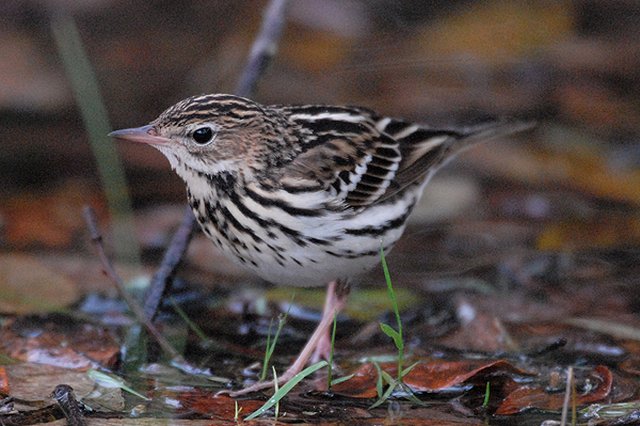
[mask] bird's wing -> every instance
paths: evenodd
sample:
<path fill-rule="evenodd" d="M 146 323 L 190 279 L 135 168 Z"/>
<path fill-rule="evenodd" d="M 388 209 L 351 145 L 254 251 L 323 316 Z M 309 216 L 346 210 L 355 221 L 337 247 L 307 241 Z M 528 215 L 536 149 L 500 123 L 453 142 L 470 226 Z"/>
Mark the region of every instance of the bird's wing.
<path fill-rule="evenodd" d="M 457 141 L 465 139 L 466 134 L 460 131 L 449 129 L 431 128 L 426 126 L 387 117 L 377 118 L 377 128 L 392 139 L 397 141 L 402 158 L 399 164 L 398 170 L 394 179 L 381 199 L 382 200 L 392 197 L 415 182 L 422 181 L 435 172 L 445 161 L 453 156 L 458 150 L 454 149 L 457 145 Z"/>
<path fill-rule="evenodd" d="M 395 177 L 402 158 L 398 142 L 377 129 L 373 114 L 366 109 L 351 107 L 314 106 L 303 106 L 299 107 L 287 107 L 286 112 L 291 129 L 295 129 L 295 138 L 298 151 L 295 158 L 283 168 L 279 183 L 290 189 L 318 188 L 328 192 L 333 204 L 347 208 L 358 208 L 367 206 L 373 203 L 383 195 Z"/>
<path fill-rule="evenodd" d="M 529 121 L 507 120 L 493 120 L 474 125 L 451 128 L 436 128 L 387 117 L 374 117 L 377 129 L 398 142 L 401 155 L 401 160 L 395 177 L 379 201 L 387 199 L 395 195 L 413 183 L 423 181 L 431 176 L 443 165 L 458 153 L 475 144 L 529 129 L 536 124 Z"/>
<path fill-rule="evenodd" d="M 355 107 L 313 106 L 285 107 L 284 109 L 292 128 L 296 130 L 295 138 L 299 143 L 299 151 L 294 159 L 284 167 L 279 177 L 280 183 L 291 191 L 300 190 L 321 189 L 329 192 L 336 204 L 344 207 L 361 208 L 392 197 L 413 183 L 426 179 L 458 151 L 473 142 L 513 132 L 513 125 L 492 123 L 474 127 L 454 129 L 433 128 L 387 117 L 382 117 L 367 109 Z"/>

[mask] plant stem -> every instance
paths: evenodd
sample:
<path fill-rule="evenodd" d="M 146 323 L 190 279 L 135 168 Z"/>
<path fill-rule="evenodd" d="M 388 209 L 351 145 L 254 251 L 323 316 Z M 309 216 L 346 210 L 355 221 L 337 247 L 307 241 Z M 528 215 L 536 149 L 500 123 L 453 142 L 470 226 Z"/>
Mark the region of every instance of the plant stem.
<path fill-rule="evenodd" d="M 114 144 L 109 142 L 107 134 L 112 130 L 93 69 L 84 49 L 81 38 L 73 18 L 64 14 L 54 18 L 51 25 L 54 39 L 84 123 L 94 155 L 113 224 L 113 244 L 117 260 L 128 262 L 135 265 L 140 265 L 140 250 L 135 236 L 130 197 L 124 171 Z"/>
<path fill-rule="evenodd" d="M 390 274 L 386 260 L 383 247 L 381 246 L 380 250 L 381 262 L 389 296 L 392 302 L 394 313 L 396 319 L 397 331 L 399 338 L 396 344 L 398 351 L 397 372 L 398 382 L 402 382 L 402 375 L 404 352 L 402 322 L 400 316 L 396 294 L 393 288 Z"/>

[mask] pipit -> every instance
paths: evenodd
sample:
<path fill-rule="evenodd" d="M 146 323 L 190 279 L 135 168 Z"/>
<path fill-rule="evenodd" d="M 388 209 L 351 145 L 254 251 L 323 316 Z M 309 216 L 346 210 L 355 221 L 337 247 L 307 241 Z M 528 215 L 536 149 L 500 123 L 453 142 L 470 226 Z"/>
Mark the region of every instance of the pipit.
<path fill-rule="evenodd" d="M 313 286 L 328 285 L 327 298 L 320 323 L 294 363 L 277 379 L 282 384 L 301 371 L 310 359 L 325 356 L 329 350 L 328 330 L 335 314 L 345 307 L 348 291 L 347 280 L 372 268 L 379 262 L 380 247 L 388 252 L 403 233 L 407 219 L 421 196 L 424 187 L 437 170 L 457 153 L 474 143 L 513 133 L 527 126 L 520 122 L 493 122 L 470 127 L 436 128 L 379 115 L 362 107 L 314 105 L 262 105 L 246 98 L 222 94 L 192 96 L 170 107 L 148 125 L 112 132 L 113 138 L 149 144 L 163 153 L 186 185 L 189 202 L 202 229 L 215 245 L 232 259 L 264 279 L 278 285 Z M 272 382 L 261 382 L 235 393 L 245 393 L 271 387 Z"/>

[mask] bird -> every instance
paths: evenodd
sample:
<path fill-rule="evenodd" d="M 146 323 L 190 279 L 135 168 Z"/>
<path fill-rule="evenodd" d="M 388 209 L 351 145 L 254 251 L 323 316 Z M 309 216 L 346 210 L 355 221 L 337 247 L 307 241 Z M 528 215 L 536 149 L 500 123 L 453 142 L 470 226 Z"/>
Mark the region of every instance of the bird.
<path fill-rule="evenodd" d="M 380 251 L 389 252 L 403 233 L 409 216 L 421 197 L 424 188 L 436 171 L 461 151 L 476 143 L 508 135 L 527 128 L 530 124 L 520 121 L 498 120 L 470 126 L 436 127 L 381 115 L 365 107 L 311 104 L 303 105 L 265 105 L 246 98 L 227 94 L 204 94 L 186 98 L 168 108 L 147 125 L 114 131 L 109 135 L 119 140 L 148 144 L 160 151 L 186 185 L 188 201 L 203 232 L 229 258 L 270 283 L 287 286 L 327 286 L 327 295 L 319 324 L 294 362 L 277 380 L 281 386 L 301 371 L 310 360 L 326 357 L 330 349 L 329 330 L 334 316 L 346 306 L 350 280 L 380 264 Z M 273 381 L 256 383 L 231 394 L 235 396 L 272 387 Z"/>

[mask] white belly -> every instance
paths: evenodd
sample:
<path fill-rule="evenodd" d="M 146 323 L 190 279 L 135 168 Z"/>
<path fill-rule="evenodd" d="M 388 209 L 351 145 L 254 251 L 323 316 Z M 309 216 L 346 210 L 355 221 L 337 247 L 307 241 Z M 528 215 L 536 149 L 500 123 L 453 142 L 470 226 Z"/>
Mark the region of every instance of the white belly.
<path fill-rule="evenodd" d="M 410 188 L 392 200 L 359 210 L 326 208 L 320 192 L 314 200 L 314 194 L 307 194 L 295 200 L 289 193 L 286 207 L 240 196 L 235 193 L 218 193 L 203 181 L 201 185 L 190 185 L 191 194 L 190 201 L 195 214 L 205 234 L 234 261 L 266 280 L 276 284 L 295 286 L 321 286 L 332 280 L 349 278 L 370 270 L 380 262 L 379 252 L 382 246 L 388 252 L 402 234 L 408 214 L 417 201 L 421 192 L 421 185 Z M 297 214 L 292 208 L 305 209 L 306 214 Z"/>

